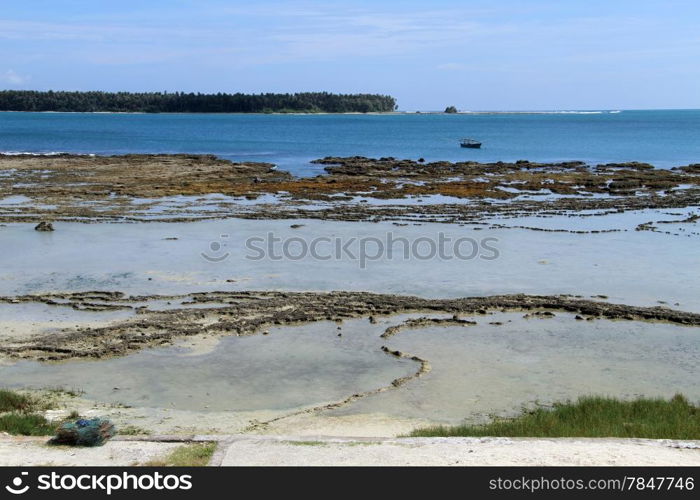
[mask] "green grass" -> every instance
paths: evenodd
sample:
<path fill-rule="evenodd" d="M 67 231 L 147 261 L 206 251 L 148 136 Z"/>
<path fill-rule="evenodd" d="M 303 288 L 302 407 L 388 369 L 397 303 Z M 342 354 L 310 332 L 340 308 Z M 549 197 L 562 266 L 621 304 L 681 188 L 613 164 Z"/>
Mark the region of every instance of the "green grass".
<path fill-rule="evenodd" d="M 128 426 L 119 427 L 117 433 L 120 435 L 132 435 L 130 436 L 139 435 L 150 435 L 151 431 L 144 429 L 140 427 L 131 425 L 126 425 Z"/>
<path fill-rule="evenodd" d="M 143 465 L 161 467 L 165 466 L 172 467 L 198 467 L 207 466 L 217 446 L 217 443 L 211 442 L 209 443 L 202 443 L 190 444 L 176 448 L 169 456 L 162 460 L 156 460 L 148 462 Z"/>
<path fill-rule="evenodd" d="M 667 439 L 700 439 L 700 408 L 692 404 L 683 395 L 676 395 L 671 400 L 642 398 L 629 401 L 623 401 L 612 398 L 591 396 L 579 398 L 576 402 L 556 403 L 552 409 L 541 408 L 525 411 L 519 416 L 511 419 L 497 419 L 490 423 L 482 425 L 438 426 L 414 430 L 410 435 L 414 437 L 483 436 L 524 437 L 609 437 Z"/>
<path fill-rule="evenodd" d="M 14 412 L 0 415 L 0 432 L 5 432 L 13 435 L 36 436 L 44 436 L 53 434 L 56 426 L 40 415 Z"/>
<path fill-rule="evenodd" d="M 36 436 L 51 435 L 56 427 L 40 415 L 32 413 L 40 406 L 39 401 L 27 395 L 13 391 L 0 389 L 0 431 L 14 435 Z"/>
<path fill-rule="evenodd" d="M 13 435 L 36 436 L 53 435 L 57 424 L 49 421 L 38 412 L 52 407 L 52 403 L 46 393 L 28 395 L 20 392 L 0 388 L 0 431 Z"/>
<path fill-rule="evenodd" d="M 0 389 L 0 412 L 12 412 L 17 411 L 22 412 L 29 411 L 35 406 L 33 399 L 28 396 L 13 391 Z"/>
<path fill-rule="evenodd" d="M 76 398 L 84 394 L 84 391 L 75 388 L 60 386 L 56 386 L 52 387 L 49 387 L 45 389 L 46 392 L 58 396 L 65 396 L 73 398 Z"/>
<path fill-rule="evenodd" d="M 18 391 L 0 388 L 0 413 L 17 411 L 22 412 L 36 412 L 55 408 L 57 404 L 57 400 L 63 397 L 76 397 L 77 393 L 71 390 L 52 388 L 28 392 L 26 391 Z"/>
<path fill-rule="evenodd" d="M 287 444 L 295 446 L 325 446 L 328 444 L 325 442 L 316 440 L 314 441 L 302 441 L 292 440 L 290 441 L 286 441 L 286 445 Z"/>

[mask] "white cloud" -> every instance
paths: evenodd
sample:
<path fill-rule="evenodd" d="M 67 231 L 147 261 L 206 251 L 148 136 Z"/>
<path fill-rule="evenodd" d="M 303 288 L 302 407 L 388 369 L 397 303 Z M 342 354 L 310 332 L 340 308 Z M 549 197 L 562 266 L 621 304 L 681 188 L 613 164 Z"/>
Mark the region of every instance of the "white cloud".
<path fill-rule="evenodd" d="M 27 82 L 30 78 L 27 76 L 18 74 L 13 69 L 9 69 L 0 75 L 0 81 L 12 85 L 21 85 Z"/>
<path fill-rule="evenodd" d="M 679 33 L 675 39 L 656 44 L 639 45 L 640 33 L 654 33 L 654 21 L 622 16 L 581 17 L 540 18 L 535 7 L 478 8 L 456 4 L 449 8 L 394 9 L 382 6 L 358 8 L 340 7 L 334 2 L 307 2 L 291 8 L 286 2 L 272 4 L 261 2 L 234 7 L 222 7 L 219 2 L 208 8 L 204 6 L 183 11 L 176 9 L 164 18 L 138 17 L 134 23 L 129 16 L 73 20 L 67 22 L 0 19 L 0 50 L 4 41 L 22 41 L 16 54 L 17 61 L 59 61 L 63 64 L 134 65 L 170 64 L 251 67 L 278 63 L 344 61 L 348 64 L 358 64 L 381 57 L 398 67 L 402 64 L 429 65 L 440 71 L 464 72 L 490 70 L 497 64 L 496 71 L 548 71 L 561 63 L 568 64 L 576 60 L 597 67 L 604 61 L 638 61 L 645 57 L 642 51 L 667 51 L 671 57 L 692 57 L 700 47 L 696 35 Z M 0 71 L 0 81 L 17 80 Z M 21 64 L 7 60 L 6 65 Z"/>
<path fill-rule="evenodd" d="M 217 49 L 238 53 L 234 63 L 261 64 L 276 62 L 333 60 L 344 57 L 363 57 L 413 54 L 464 42 L 473 37 L 492 35 L 505 29 L 468 20 L 457 11 L 427 10 L 399 13 L 376 10 L 321 8 L 309 10 L 272 8 L 215 11 L 218 17 L 197 16 L 198 21 L 183 25 L 181 18 L 171 25 L 149 22 L 133 25 L 111 21 L 59 23 L 0 19 L 0 40 L 23 41 L 41 44 L 44 57 L 62 44 L 71 44 L 70 54 L 95 62 L 101 60 L 117 64 L 173 60 L 173 54 L 192 55 L 202 54 Z M 57 42 L 53 47 L 46 42 Z"/>

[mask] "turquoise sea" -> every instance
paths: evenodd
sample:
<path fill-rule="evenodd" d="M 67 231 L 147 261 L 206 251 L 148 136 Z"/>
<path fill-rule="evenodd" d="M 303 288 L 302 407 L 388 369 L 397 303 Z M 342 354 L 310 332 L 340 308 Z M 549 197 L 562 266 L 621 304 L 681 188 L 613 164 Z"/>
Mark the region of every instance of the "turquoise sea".
<path fill-rule="evenodd" d="M 40 113 L 0 112 L 0 151 L 37 153 L 60 152 L 103 154 L 148 153 L 209 153 L 233 160 L 266 161 L 299 175 L 314 175 L 323 171 L 322 166 L 309 164 L 309 160 L 329 155 L 344 156 L 357 155 L 435 160 L 513 161 L 520 159 L 535 161 L 582 160 L 593 164 L 605 162 L 642 161 L 666 168 L 700 162 L 700 110 L 658 110 L 652 111 L 625 111 L 477 114 L 308 115 L 178 114 Z M 482 150 L 461 149 L 457 141 L 463 137 L 472 137 L 484 142 Z"/>

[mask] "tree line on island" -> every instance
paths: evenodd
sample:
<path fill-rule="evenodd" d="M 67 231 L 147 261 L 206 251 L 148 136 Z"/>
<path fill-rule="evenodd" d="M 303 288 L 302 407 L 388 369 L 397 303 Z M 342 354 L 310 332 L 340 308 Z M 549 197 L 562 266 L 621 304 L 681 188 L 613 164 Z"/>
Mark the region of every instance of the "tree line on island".
<path fill-rule="evenodd" d="M 0 92 L 0 111 L 99 112 L 198 113 L 228 113 L 321 112 L 333 113 L 352 112 L 390 112 L 397 109 L 396 99 L 388 95 L 370 94 L 336 94 L 325 92 L 245 94 L 241 93 L 230 94 L 224 93 L 210 94 L 173 92 L 147 92 L 143 93 L 90 91 L 86 92 L 68 91 L 29 91 L 5 90 Z"/>

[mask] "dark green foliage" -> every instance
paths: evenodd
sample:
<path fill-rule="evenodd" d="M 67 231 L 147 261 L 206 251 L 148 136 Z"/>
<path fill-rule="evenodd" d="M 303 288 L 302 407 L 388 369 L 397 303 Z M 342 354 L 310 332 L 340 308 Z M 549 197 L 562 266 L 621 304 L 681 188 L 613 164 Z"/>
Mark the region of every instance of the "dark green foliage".
<path fill-rule="evenodd" d="M 37 436 L 49 435 L 53 434 L 55 427 L 41 415 L 21 413 L 13 413 L 0 414 L 0 432 L 5 432 L 12 435 Z"/>
<path fill-rule="evenodd" d="M 458 112 L 457 108 L 454 106 L 449 106 L 445 109 L 444 113 L 453 114 Z"/>
<path fill-rule="evenodd" d="M 475 426 L 465 425 L 450 427 L 440 426 L 416 430 L 411 435 L 417 437 L 444 436 L 496 436 L 519 437 L 610 437 L 666 439 L 700 439 L 700 408 L 688 402 L 686 398 L 677 394 L 671 400 L 642 398 L 630 401 L 621 401 L 613 398 L 597 397 L 583 397 L 574 402 L 561 403 L 555 404 L 553 409 L 538 408 L 511 419 L 498 419 L 488 424 Z"/>
<path fill-rule="evenodd" d="M 34 406 L 34 402 L 30 397 L 8 390 L 0 390 L 0 412 L 23 411 L 28 411 Z"/>
<path fill-rule="evenodd" d="M 396 106 L 395 99 L 391 96 L 371 94 L 334 94 L 323 92 L 284 94 L 233 94 L 168 93 L 152 92 L 148 93 L 106 92 L 24 91 L 6 90 L 0 92 L 0 111 L 126 112 L 161 112 L 228 113 L 305 112 L 392 112 Z"/>

